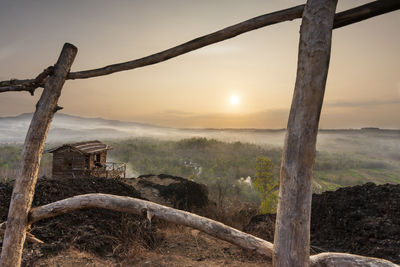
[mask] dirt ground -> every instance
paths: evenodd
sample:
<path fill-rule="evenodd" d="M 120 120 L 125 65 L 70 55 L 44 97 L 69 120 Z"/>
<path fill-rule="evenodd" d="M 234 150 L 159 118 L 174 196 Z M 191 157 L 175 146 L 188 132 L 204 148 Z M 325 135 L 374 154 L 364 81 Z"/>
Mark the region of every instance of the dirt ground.
<path fill-rule="evenodd" d="M 150 227 L 144 216 L 123 213 L 101 209 L 86 209 L 39 221 L 32 226 L 31 233 L 46 244 L 25 244 L 23 255 L 23 266 L 150 266 L 249 266 L 271 266 L 270 260 L 187 227 L 175 225 L 154 219 Z M 334 251 L 351 253 L 382 258 L 398 263 L 400 262 L 400 185 L 376 185 L 369 183 L 362 186 L 349 187 L 313 196 L 312 208 L 311 237 L 312 253 Z M 121 181 L 108 179 L 94 178 L 55 180 L 44 178 L 38 180 L 33 206 L 38 206 L 76 195 L 90 193 L 103 193 L 149 199 L 190 211 L 206 210 L 205 214 L 215 211 L 215 203 L 208 203 L 207 190 L 181 178 L 168 176 L 155 177 L 148 176 L 136 181 L 137 189 Z M 227 221 L 230 225 L 235 216 L 241 218 L 242 224 L 235 227 L 272 242 L 274 231 L 275 214 L 259 215 L 251 218 L 250 213 L 242 213 L 236 206 L 230 208 L 238 214 L 231 213 Z M 0 184 L 0 222 L 6 220 L 12 188 L 12 184 Z M 194 193 L 197 198 L 190 198 Z M 157 197 L 151 196 L 152 191 Z"/>
<path fill-rule="evenodd" d="M 102 209 L 86 209 L 39 221 L 32 226 L 31 233 L 46 244 L 25 244 L 23 255 L 23 266 L 153 266 L 265 266 L 270 263 L 268 259 L 241 249 L 235 246 L 192 229 L 167 223 L 162 221 L 153 220 L 150 229 L 146 224 L 146 220 L 143 216 L 128 214 Z M 96 192 L 140 198 L 149 197 L 147 189 L 144 195 L 133 187 L 121 181 L 97 178 L 55 180 L 43 178 L 38 180 L 33 206 L 38 206 L 76 195 Z M 192 182 L 186 182 L 175 177 L 162 176 L 158 178 L 150 176 L 144 185 L 145 189 L 152 183 L 156 183 L 155 190 L 158 196 L 151 200 L 159 200 L 167 205 L 174 206 L 191 211 L 198 210 L 202 207 L 206 208 L 207 197 L 205 188 L 198 187 Z M 0 184 L 0 220 L 5 222 L 12 189 L 11 184 Z M 176 180 L 179 184 L 171 184 L 169 180 Z M 197 198 L 190 198 L 191 194 L 196 194 Z"/>
<path fill-rule="evenodd" d="M 168 225 L 162 227 L 157 232 L 159 239 L 157 246 L 153 249 L 149 249 L 137 244 L 131 247 L 129 251 L 119 260 L 112 257 L 101 257 L 92 253 L 84 252 L 73 247 L 62 251 L 56 255 L 36 260 L 28 265 L 33 267 L 46 266 L 74 267 L 83 266 L 118 266 L 159 267 L 163 266 L 182 267 L 198 266 L 202 267 L 215 266 L 251 267 L 266 266 L 272 266 L 269 259 L 248 251 L 243 250 L 226 242 L 219 240 L 195 230 L 181 226 Z"/>

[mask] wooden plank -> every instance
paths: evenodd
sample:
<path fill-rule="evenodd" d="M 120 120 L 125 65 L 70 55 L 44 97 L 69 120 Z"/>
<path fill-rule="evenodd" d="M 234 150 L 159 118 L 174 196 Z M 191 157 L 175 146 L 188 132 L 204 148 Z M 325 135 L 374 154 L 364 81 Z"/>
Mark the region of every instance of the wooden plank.
<path fill-rule="evenodd" d="M 280 174 L 280 186 L 279 199 L 275 232 L 273 266 L 278 267 L 300 267 L 309 266 L 311 201 L 312 191 L 311 183 L 312 179 L 319 119 L 324 95 L 330 57 L 332 29 L 337 0 L 308 0 L 304 11 L 300 33 L 300 38 L 297 74 L 294 92 L 283 150 Z"/>
<path fill-rule="evenodd" d="M 26 230 L 28 226 L 28 213 L 30 209 L 32 201 L 45 140 L 54 114 L 59 108 L 57 104 L 64 82 L 76 55 L 77 51 L 76 47 L 68 43 L 64 45 L 58 60 L 54 68 L 54 72 L 47 80 L 42 94 L 39 100 L 26 137 L 22 153 L 19 173 L 15 182 L 8 215 L 7 226 L 3 242 L 0 265 L 2 267 L 20 266 L 23 246 L 26 235 Z"/>

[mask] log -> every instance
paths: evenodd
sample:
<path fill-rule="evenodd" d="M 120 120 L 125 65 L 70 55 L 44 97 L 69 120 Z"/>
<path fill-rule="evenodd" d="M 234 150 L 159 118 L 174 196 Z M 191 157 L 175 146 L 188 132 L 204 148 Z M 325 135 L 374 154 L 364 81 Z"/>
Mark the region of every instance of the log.
<path fill-rule="evenodd" d="M 303 15 L 300 37 L 297 74 L 293 98 L 287 126 L 287 130 L 282 155 L 282 160 L 280 172 L 280 189 L 274 240 L 274 248 L 273 267 L 297 266 L 302 267 L 310 265 L 310 231 L 312 184 L 318 126 L 325 88 L 329 65 L 332 29 L 337 0 L 308 0 Z"/>
<path fill-rule="evenodd" d="M 272 257 L 273 245 L 272 243 L 245 233 L 210 219 L 206 218 L 184 211 L 171 208 L 147 201 L 128 197 L 117 196 L 105 194 L 87 194 L 73 197 L 62 200 L 39 207 L 32 208 L 29 217 L 30 224 L 43 219 L 70 212 L 76 210 L 88 208 L 103 208 L 122 212 L 138 214 L 151 214 L 151 216 L 157 218 L 170 222 L 191 227 L 197 229 L 210 235 L 229 242 L 243 248 L 251 250 L 265 256 Z"/>
<path fill-rule="evenodd" d="M 64 45 L 53 72 L 46 80 L 43 92 L 38 102 L 24 143 L 18 175 L 14 185 L 7 221 L 7 226 L 3 242 L 0 265 L 2 267 L 20 266 L 22 251 L 28 225 L 28 213 L 31 207 L 36 181 L 45 140 L 47 136 L 50 124 L 55 112 L 58 108 L 57 103 L 61 93 L 62 88 L 77 52 L 77 48 L 69 43 Z"/>
<path fill-rule="evenodd" d="M 141 215 L 145 215 L 150 222 L 153 217 L 174 223 L 191 227 L 215 237 L 229 242 L 245 249 L 249 249 L 264 256 L 271 257 L 273 248 L 273 244 L 215 221 L 184 211 L 171 208 L 147 201 L 128 197 L 117 196 L 105 194 L 87 194 L 69 198 L 38 207 L 32 208 L 29 218 L 30 224 L 40 220 L 82 209 L 93 208 L 100 208 Z M 389 261 L 356 255 L 341 253 L 323 253 L 311 256 L 311 267 L 372 266 L 377 266 L 390 267 L 397 266 Z"/>
<path fill-rule="evenodd" d="M 267 14 L 253 18 L 218 31 L 198 38 L 170 49 L 145 57 L 127 62 L 111 65 L 96 69 L 76 72 L 71 72 L 66 79 L 82 79 L 95 77 L 146 66 L 151 64 L 155 64 L 197 49 L 209 45 L 219 42 L 256 29 L 281 22 L 300 18 L 304 9 L 304 5 L 300 5 L 295 7 Z M 397 0 L 379 0 L 351 9 L 339 13 L 335 15 L 334 28 L 339 28 L 345 26 L 383 14 L 400 9 L 400 2 Z M 0 93 L 11 91 L 25 91 L 32 92 L 42 84 L 35 79 L 20 80 L 14 79 L 12 80 L 0 82 Z"/>
<path fill-rule="evenodd" d="M 311 267 L 399 267 L 399 266 L 389 261 L 381 259 L 343 253 L 319 253 L 321 254 L 314 255 L 310 257 Z"/>

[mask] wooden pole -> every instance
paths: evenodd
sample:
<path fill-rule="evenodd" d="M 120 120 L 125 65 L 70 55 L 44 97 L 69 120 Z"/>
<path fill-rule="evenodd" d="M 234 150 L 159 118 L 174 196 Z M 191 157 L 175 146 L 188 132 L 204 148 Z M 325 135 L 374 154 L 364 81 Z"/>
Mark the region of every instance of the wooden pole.
<path fill-rule="evenodd" d="M 3 242 L 0 266 L 5 267 L 20 266 L 22 251 L 28 225 L 28 213 L 31 207 L 41 158 L 45 140 L 54 114 L 59 108 L 57 104 L 64 83 L 77 52 L 77 48 L 70 44 L 66 43 L 62 50 L 53 72 L 46 81 L 43 92 L 37 104 L 24 144 L 18 176 L 15 182 L 12 195 L 8 216 L 7 225 Z"/>
<path fill-rule="evenodd" d="M 331 40 L 333 23 L 337 0 L 308 0 L 303 15 L 300 37 L 297 74 L 294 92 L 283 150 L 280 174 L 280 190 L 276 224 L 275 229 L 273 267 L 309 266 L 311 201 L 312 191 L 311 185 L 315 155 L 315 151 L 318 126 L 325 88 L 330 58 Z"/>
<path fill-rule="evenodd" d="M 67 79 L 85 79 L 133 69 L 162 62 L 189 52 L 236 36 L 266 26 L 282 22 L 301 18 L 305 4 L 290 8 L 267 14 L 250 19 L 228 27 L 210 34 L 197 38 L 185 43 L 149 56 L 121 63 L 106 66 L 101 68 L 83 71 L 69 73 Z M 358 7 L 341 12 L 335 15 L 334 28 L 338 28 L 383 14 L 391 12 L 400 9 L 400 1 L 396 0 L 378 0 Z M 40 75 L 35 79 L 30 79 L 20 80 L 14 79 L 0 82 L 0 93 L 12 91 L 29 91 L 32 95 L 35 89 L 42 86 L 46 77 Z"/>

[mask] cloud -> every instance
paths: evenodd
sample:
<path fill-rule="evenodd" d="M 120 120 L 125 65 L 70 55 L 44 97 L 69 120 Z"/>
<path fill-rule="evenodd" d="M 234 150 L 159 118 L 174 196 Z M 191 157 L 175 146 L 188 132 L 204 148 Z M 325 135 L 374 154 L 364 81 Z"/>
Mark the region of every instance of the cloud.
<path fill-rule="evenodd" d="M 282 128 L 286 127 L 287 120 L 289 112 L 289 109 L 272 109 L 258 112 L 244 114 L 232 113 L 203 113 L 205 114 L 187 112 L 176 110 L 168 110 L 161 112 L 134 118 L 136 120 L 143 121 L 160 125 L 184 128 Z"/>
<path fill-rule="evenodd" d="M 13 45 L 8 45 L 1 47 L 0 48 L 0 60 L 4 60 L 9 58 L 11 57 L 18 52 L 19 45 L 15 44 L 11 44 Z"/>
<path fill-rule="evenodd" d="M 194 115 L 194 113 L 190 112 L 183 111 L 179 110 L 166 110 L 160 113 L 161 114 L 172 116 L 187 116 Z"/>
<path fill-rule="evenodd" d="M 357 107 L 373 106 L 382 105 L 387 105 L 400 104 L 400 99 L 388 99 L 384 100 L 376 100 L 356 101 L 342 101 L 330 102 L 326 103 L 326 106 L 333 107 L 350 107 L 348 108 Z"/>

